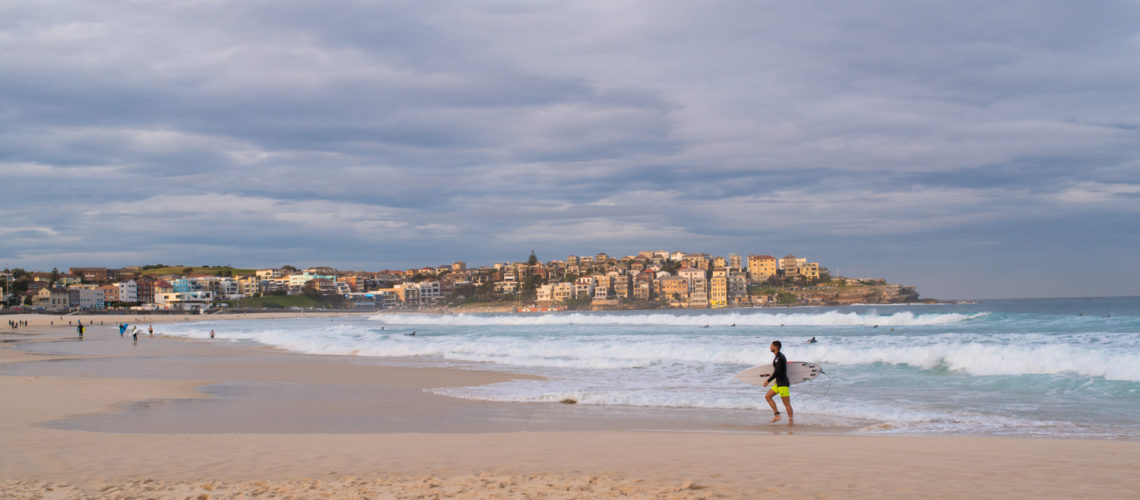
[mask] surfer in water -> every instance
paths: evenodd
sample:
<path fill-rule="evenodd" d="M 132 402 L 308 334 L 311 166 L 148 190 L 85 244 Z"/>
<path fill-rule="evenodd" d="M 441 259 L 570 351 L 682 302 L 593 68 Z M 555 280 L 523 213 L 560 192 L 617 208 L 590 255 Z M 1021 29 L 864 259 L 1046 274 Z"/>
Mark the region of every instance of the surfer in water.
<path fill-rule="evenodd" d="M 776 394 L 780 394 L 788 419 L 788 424 L 793 425 L 793 411 L 790 401 L 790 396 L 789 389 L 790 383 L 787 374 L 787 363 L 786 358 L 781 351 L 782 343 L 778 340 L 771 342 L 770 351 L 774 354 L 773 367 L 773 372 L 763 386 L 767 387 L 770 382 L 775 382 L 774 386 L 768 390 L 765 398 L 775 414 L 769 423 L 778 422 L 782 417 L 773 398 Z"/>

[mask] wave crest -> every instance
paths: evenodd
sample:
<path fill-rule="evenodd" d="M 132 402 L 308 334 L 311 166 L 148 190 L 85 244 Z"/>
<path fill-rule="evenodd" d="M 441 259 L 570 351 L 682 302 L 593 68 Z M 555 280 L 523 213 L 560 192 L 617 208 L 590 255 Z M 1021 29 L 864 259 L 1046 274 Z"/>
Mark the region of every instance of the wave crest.
<path fill-rule="evenodd" d="M 690 314 L 655 313 L 637 314 L 587 313 L 521 314 L 434 314 L 390 313 L 374 315 L 369 318 L 382 324 L 401 325 L 474 326 L 542 326 L 565 325 L 632 326 L 727 326 L 731 325 L 746 326 L 918 326 L 946 325 L 984 317 L 990 313 L 961 314 L 950 313 L 916 314 L 906 311 L 886 315 L 849 312 L 830 311 L 822 313 L 758 313 Z"/>

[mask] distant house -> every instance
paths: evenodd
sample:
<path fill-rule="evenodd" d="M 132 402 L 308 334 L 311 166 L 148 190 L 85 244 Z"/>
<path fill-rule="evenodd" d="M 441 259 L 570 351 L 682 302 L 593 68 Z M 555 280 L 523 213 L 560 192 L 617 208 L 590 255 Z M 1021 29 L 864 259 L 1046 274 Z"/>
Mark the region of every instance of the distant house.
<path fill-rule="evenodd" d="M 692 308 L 709 308 L 709 285 L 707 280 L 703 278 L 693 280 L 690 284 L 689 302 L 688 306 Z"/>
<path fill-rule="evenodd" d="M 325 296 L 335 294 L 337 290 L 335 281 L 324 278 L 318 278 L 308 281 L 305 285 L 306 287 L 314 290 L 318 295 Z"/>
<path fill-rule="evenodd" d="M 70 295 L 68 290 L 64 288 L 53 287 L 51 288 L 43 288 L 36 293 L 33 300 L 33 305 L 37 307 L 41 307 L 47 310 L 59 311 L 68 309 L 70 304 Z"/>
<path fill-rule="evenodd" d="M 575 285 L 575 296 L 580 297 L 593 297 L 596 286 L 596 280 L 594 276 L 585 276 L 577 278 Z"/>
<path fill-rule="evenodd" d="M 559 303 L 564 303 L 575 298 L 576 296 L 576 288 L 575 284 L 565 282 L 561 282 L 554 285 L 551 292 L 552 294 L 552 302 Z"/>
<path fill-rule="evenodd" d="M 159 280 L 154 282 L 153 287 L 155 298 L 159 294 L 165 293 L 169 293 L 174 291 L 174 286 L 167 281 L 163 280 Z"/>
<path fill-rule="evenodd" d="M 114 303 L 119 301 L 119 287 L 113 284 L 108 284 L 97 287 L 97 290 L 103 291 L 104 299 L 104 303 L 109 304 Z"/>
<path fill-rule="evenodd" d="M 257 278 L 265 280 L 272 279 L 280 278 L 285 275 L 283 269 L 264 269 L 262 270 L 257 270 L 256 273 Z"/>
<path fill-rule="evenodd" d="M 154 290 L 155 280 L 148 278 L 144 278 L 136 281 L 136 296 L 138 304 L 150 304 L 154 302 Z"/>
<path fill-rule="evenodd" d="M 78 276 L 83 283 L 102 283 L 108 281 L 108 269 L 104 267 L 74 267 L 69 269 L 68 273 L 77 276 Z"/>
<path fill-rule="evenodd" d="M 626 274 L 622 274 L 612 278 L 611 282 L 614 296 L 620 298 L 630 298 L 632 289 L 631 284 L 632 280 L 630 276 Z"/>
<path fill-rule="evenodd" d="M 677 271 L 677 276 L 685 279 L 691 282 L 695 280 L 704 280 L 706 277 L 706 271 L 695 267 L 683 267 Z"/>

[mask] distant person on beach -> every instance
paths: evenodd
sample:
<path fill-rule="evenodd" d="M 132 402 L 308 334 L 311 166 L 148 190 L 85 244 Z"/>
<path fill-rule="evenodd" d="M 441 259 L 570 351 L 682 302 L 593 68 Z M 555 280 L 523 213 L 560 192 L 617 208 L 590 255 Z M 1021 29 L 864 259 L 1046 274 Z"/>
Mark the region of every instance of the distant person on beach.
<path fill-rule="evenodd" d="M 215 333 L 213 329 L 210 332 L 210 338 L 213 339 L 215 338 Z"/>
<path fill-rule="evenodd" d="M 793 425 L 793 411 L 790 401 L 790 396 L 789 389 L 790 383 L 787 374 L 787 363 L 786 358 L 781 351 L 782 346 L 781 341 L 777 340 L 770 343 L 770 351 L 774 353 L 773 368 L 773 372 L 764 385 L 766 388 L 770 382 L 775 382 L 774 386 L 768 390 L 765 398 L 773 411 L 774 415 L 770 423 L 778 422 L 782 417 L 773 398 L 776 394 L 780 394 L 788 419 L 788 424 Z"/>
<path fill-rule="evenodd" d="M 153 325 L 149 325 L 148 327 L 148 331 L 150 336 L 153 337 L 154 332 Z"/>

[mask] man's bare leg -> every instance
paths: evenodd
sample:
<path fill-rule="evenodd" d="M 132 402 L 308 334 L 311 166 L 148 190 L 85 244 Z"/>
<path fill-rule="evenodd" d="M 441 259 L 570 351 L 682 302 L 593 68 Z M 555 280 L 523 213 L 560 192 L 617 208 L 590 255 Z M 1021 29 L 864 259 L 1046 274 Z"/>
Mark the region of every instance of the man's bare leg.
<path fill-rule="evenodd" d="M 793 411 L 792 407 L 790 403 L 790 397 L 781 397 L 786 412 L 788 417 L 788 425 L 793 425 Z M 773 408 L 775 407 L 774 401 L 772 404 Z"/>
<path fill-rule="evenodd" d="M 775 416 L 769 421 L 772 423 L 779 421 L 781 418 L 776 404 L 773 398 L 776 393 L 774 389 L 769 389 L 765 397 L 771 408 Z"/>

